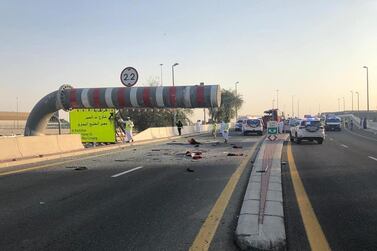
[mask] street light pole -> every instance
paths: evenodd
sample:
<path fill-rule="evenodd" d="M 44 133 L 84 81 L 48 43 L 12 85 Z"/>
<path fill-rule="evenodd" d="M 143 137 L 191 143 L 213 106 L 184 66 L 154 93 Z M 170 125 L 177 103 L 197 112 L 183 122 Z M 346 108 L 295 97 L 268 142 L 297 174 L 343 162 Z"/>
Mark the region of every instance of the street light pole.
<path fill-rule="evenodd" d="M 274 109 L 275 105 L 275 99 L 272 99 L 272 109 Z"/>
<path fill-rule="evenodd" d="M 180 64 L 176 63 L 172 65 L 172 85 L 175 86 L 174 79 L 174 67 Z"/>
<path fill-rule="evenodd" d="M 298 98 L 297 103 L 297 117 L 300 117 L 300 110 L 299 112 L 300 105 L 300 101 Z"/>
<path fill-rule="evenodd" d="M 19 113 L 18 109 L 19 111 L 18 106 L 18 97 L 16 97 L 16 112 L 17 110 L 16 115 L 16 126 L 17 130 L 19 126 Z"/>
<path fill-rule="evenodd" d="M 340 110 L 340 98 L 338 98 L 338 110 L 340 113 L 341 108 Z"/>
<path fill-rule="evenodd" d="M 350 97 L 352 97 L 351 100 L 352 100 L 351 105 L 352 105 L 351 108 L 352 112 L 354 110 L 353 107 L 354 107 L 353 102 L 353 93 L 354 93 L 352 89 L 351 91 L 350 91 L 352 96 Z"/>
<path fill-rule="evenodd" d="M 278 110 L 279 108 L 279 90 L 278 89 L 276 90 L 277 96 L 277 106 L 276 106 Z"/>
<path fill-rule="evenodd" d="M 294 95 L 292 95 L 292 118 L 294 118 Z"/>
<path fill-rule="evenodd" d="M 366 73 L 367 87 L 367 110 L 369 113 L 369 86 L 368 67 L 366 66 L 364 66 L 362 67 L 366 69 Z"/>
<path fill-rule="evenodd" d="M 162 81 L 163 77 L 162 79 L 163 75 L 163 72 L 162 67 L 163 69 L 163 65 L 161 62 L 160 66 L 161 70 L 160 68 L 161 72 L 160 83 L 161 87 L 163 84 L 163 79 Z"/>
<path fill-rule="evenodd" d="M 238 91 L 237 86 L 238 88 L 239 81 L 238 81 L 236 82 L 235 83 L 235 90 L 236 98 L 238 95 Z M 235 108 L 236 112 L 236 121 L 237 123 L 238 115 L 238 111 L 237 104 Z"/>

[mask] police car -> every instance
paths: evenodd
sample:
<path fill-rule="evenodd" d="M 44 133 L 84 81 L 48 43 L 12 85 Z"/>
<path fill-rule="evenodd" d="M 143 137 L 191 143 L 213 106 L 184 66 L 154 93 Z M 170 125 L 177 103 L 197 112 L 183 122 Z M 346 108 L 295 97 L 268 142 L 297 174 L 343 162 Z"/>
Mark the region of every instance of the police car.
<path fill-rule="evenodd" d="M 248 119 L 247 119 L 243 122 L 242 129 L 243 134 L 245 135 L 249 134 L 254 133 L 258 135 L 263 135 L 264 126 L 263 121 L 261 118 L 250 118 Z"/>
<path fill-rule="evenodd" d="M 319 118 L 313 117 L 309 117 L 311 118 L 305 118 L 299 121 L 296 126 L 292 127 L 291 126 L 290 137 L 291 142 L 295 142 L 298 144 L 300 144 L 302 140 L 316 141 L 318 144 L 322 144 L 325 138 L 325 131 Z"/>

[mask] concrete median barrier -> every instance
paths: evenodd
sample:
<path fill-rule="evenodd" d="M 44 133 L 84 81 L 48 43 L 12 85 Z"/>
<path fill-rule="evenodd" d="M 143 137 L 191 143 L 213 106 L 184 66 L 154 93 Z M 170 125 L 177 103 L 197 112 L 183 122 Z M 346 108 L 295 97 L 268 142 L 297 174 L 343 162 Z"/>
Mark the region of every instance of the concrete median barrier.
<path fill-rule="evenodd" d="M 2 137 L 4 138 L 0 138 L 0 160 L 10 160 L 17 159 L 22 157 L 22 155 L 19 149 L 16 137 Z"/>
<path fill-rule="evenodd" d="M 255 161 L 246 191 L 239 217 L 235 235 L 237 244 L 241 250 L 285 250 L 286 244 L 286 239 L 284 221 L 283 201 L 281 177 L 281 155 L 284 141 L 287 141 L 287 135 L 280 135 L 276 141 L 265 140 L 263 143 Z"/>
<path fill-rule="evenodd" d="M 66 152 L 80 150 L 84 149 L 84 147 L 81 141 L 81 136 L 78 134 L 74 134 L 70 135 L 58 135 L 56 136 L 57 138 L 58 145 L 60 149 L 60 152 Z"/>
<path fill-rule="evenodd" d="M 78 150 L 84 149 L 82 144 L 80 135 L 49 135 L 47 136 L 16 137 L 8 137 L 0 138 L 0 161 L 18 160 L 22 158 L 26 158 L 39 157 L 46 155 L 56 154 Z"/>

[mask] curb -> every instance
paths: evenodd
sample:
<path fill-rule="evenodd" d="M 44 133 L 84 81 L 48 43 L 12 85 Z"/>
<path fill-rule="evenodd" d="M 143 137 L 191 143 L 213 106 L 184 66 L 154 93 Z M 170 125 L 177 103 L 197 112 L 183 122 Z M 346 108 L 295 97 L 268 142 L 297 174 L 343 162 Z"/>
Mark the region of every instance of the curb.
<path fill-rule="evenodd" d="M 278 141 L 274 142 L 264 140 L 256 157 L 252 171 L 249 180 L 241 209 L 235 234 L 237 246 L 242 250 L 284 250 L 286 245 L 286 240 L 284 220 L 283 202 L 281 178 L 281 155 L 284 141 L 289 137 L 286 135 L 281 135 Z M 266 172 L 263 165 L 267 162 L 265 157 L 267 151 L 270 151 L 271 167 L 267 164 L 268 168 Z"/>
<path fill-rule="evenodd" d="M 84 155 L 96 153 L 104 152 L 112 150 L 121 150 L 132 147 L 154 143 L 159 143 L 180 138 L 198 136 L 208 134 L 208 132 L 202 132 L 200 133 L 188 134 L 180 136 L 176 136 L 158 139 L 151 140 L 139 141 L 135 143 L 125 144 L 120 143 L 120 144 L 111 145 L 88 148 L 81 150 L 48 155 L 41 157 L 37 157 L 17 160 L 15 161 L 0 162 L 0 169 L 4 168 L 15 167 L 28 164 L 32 164 L 41 162 L 46 161 L 59 159 L 64 158 Z"/>

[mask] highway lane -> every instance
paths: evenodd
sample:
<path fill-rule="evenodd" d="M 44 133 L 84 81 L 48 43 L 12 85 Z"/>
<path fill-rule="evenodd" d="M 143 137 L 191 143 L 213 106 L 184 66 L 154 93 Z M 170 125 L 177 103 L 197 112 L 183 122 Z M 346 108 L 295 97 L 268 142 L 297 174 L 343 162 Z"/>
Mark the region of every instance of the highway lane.
<path fill-rule="evenodd" d="M 377 143 L 375 134 L 356 130 L 351 132 L 344 130 L 340 132 L 328 132 L 324 145 L 318 145 L 307 141 L 301 145 L 292 144 L 291 147 L 297 170 L 317 219 L 328 243 L 333 250 L 375 250 L 377 246 L 377 227 L 377 161 L 369 157 L 377 157 Z M 308 226 L 303 223 L 302 215 L 299 210 L 298 203 L 292 183 L 292 166 L 283 169 L 283 183 L 285 202 L 286 225 L 289 250 L 308 250 L 310 246 L 308 239 Z M 287 151 L 287 146 L 283 155 L 283 160 L 287 161 Z"/>
<path fill-rule="evenodd" d="M 207 137 L 198 137 L 204 144 L 197 148 L 187 144 L 185 138 L 170 142 L 132 148 L 112 154 L 55 165 L 45 168 L 0 177 L 0 250 L 7 250 L 186 250 L 191 246 L 203 223 L 231 176 L 245 157 L 226 157 L 227 152 L 238 152 L 251 155 L 251 149 L 260 137 L 248 137 L 232 135 L 230 142 L 242 145 L 243 149 L 233 149 L 230 144 L 214 144 L 214 139 Z M 237 250 L 232 240 L 237 216 L 250 168 L 246 168 L 227 208 L 211 245 L 211 250 Z M 203 151 L 204 159 L 194 160 L 183 155 L 187 151 Z M 86 167 L 86 170 L 74 170 L 74 167 Z M 195 172 L 187 172 L 188 166 Z"/>

